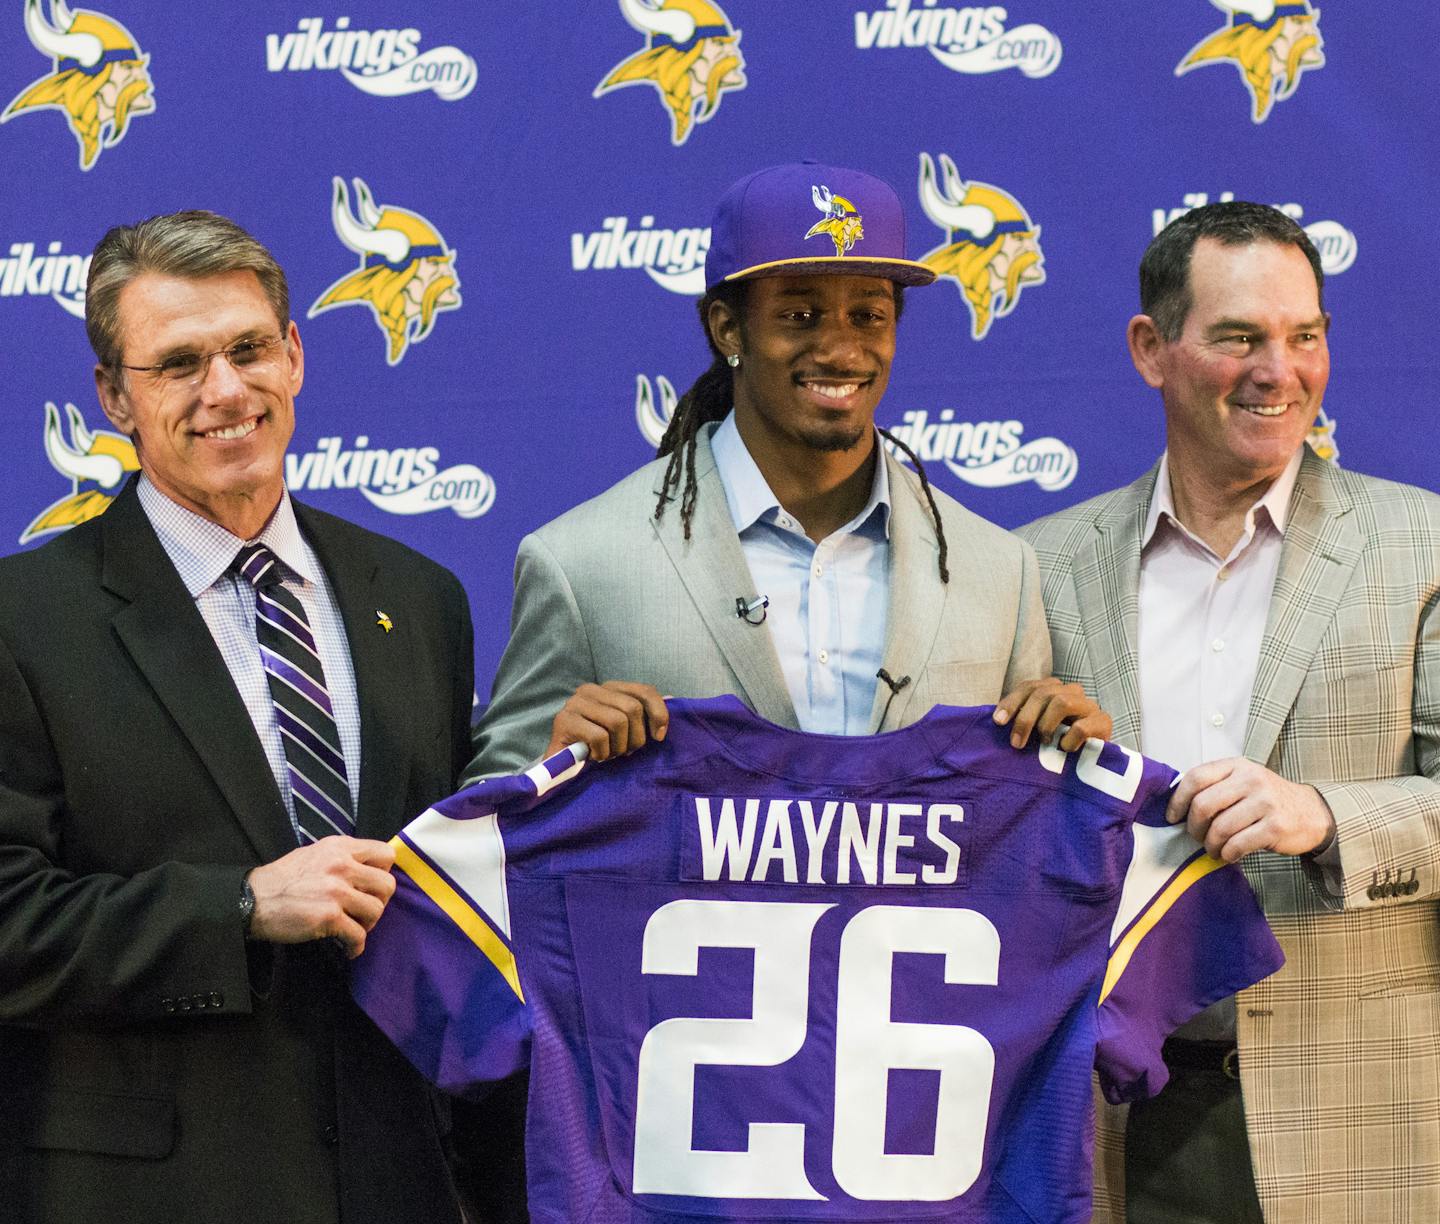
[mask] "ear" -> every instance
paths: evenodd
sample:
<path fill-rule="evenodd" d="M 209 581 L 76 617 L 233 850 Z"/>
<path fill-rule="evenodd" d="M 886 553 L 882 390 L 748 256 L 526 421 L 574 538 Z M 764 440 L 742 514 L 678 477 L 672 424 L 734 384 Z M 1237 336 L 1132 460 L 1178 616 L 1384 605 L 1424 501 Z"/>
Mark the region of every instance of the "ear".
<path fill-rule="evenodd" d="M 304 379 L 304 359 L 303 348 L 297 326 L 293 320 L 288 325 L 287 340 L 290 358 L 289 390 L 292 397 L 299 393 Z"/>
<path fill-rule="evenodd" d="M 742 351 L 743 339 L 739 317 L 731 307 L 722 301 L 714 299 L 709 306 L 706 319 L 706 325 L 712 339 L 723 355 L 728 356 Z"/>
<path fill-rule="evenodd" d="M 98 364 L 93 368 L 97 393 L 103 411 L 111 423 L 126 436 L 133 437 L 135 427 L 127 396 L 121 385 L 123 374 Z"/>
<path fill-rule="evenodd" d="M 1147 384 L 1156 389 L 1162 388 L 1164 381 L 1161 358 L 1168 342 L 1162 336 L 1151 316 L 1141 314 L 1132 318 L 1127 326 L 1127 341 L 1131 358 L 1135 367 Z"/>

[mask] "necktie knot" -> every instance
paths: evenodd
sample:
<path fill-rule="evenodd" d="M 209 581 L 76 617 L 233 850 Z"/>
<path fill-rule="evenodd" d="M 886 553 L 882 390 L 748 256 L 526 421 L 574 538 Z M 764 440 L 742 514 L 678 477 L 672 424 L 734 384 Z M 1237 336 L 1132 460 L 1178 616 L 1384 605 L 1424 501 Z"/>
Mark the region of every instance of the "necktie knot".
<path fill-rule="evenodd" d="M 264 590 L 281 582 L 282 575 L 278 559 L 269 547 L 262 543 L 243 545 L 237 553 L 233 563 L 234 570 L 246 579 L 257 590 Z"/>

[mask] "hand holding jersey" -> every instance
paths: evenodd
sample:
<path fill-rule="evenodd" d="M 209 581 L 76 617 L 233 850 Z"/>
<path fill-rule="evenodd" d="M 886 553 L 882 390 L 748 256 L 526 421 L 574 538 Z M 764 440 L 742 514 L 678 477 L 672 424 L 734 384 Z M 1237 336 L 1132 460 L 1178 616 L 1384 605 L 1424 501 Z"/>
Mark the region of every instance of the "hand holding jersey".
<path fill-rule="evenodd" d="M 1337 829 L 1332 811 L 1315 787 L 1289 781 L 1264 766 L 1242 757 L 1210 761 L 1186 771 L 1170 800 L 1166 818 L 1172 823 L 1185 822 L 1190 833 L 1211 855 L 1232 863 L 1257 850 L 1267 850 L 1291 856 L 1323 852 L 1333 841 Z"/>
<path fill-rule="evenodd" d="M 664 698 L 652 685 L 610 680 L 603 684 L 583 684 L 555 716 L 544 759 L 572 744 L 583 743 L 591 760 L 598 762 L 637 751 L 651 740 L 664 740 L 670 719 Z M 1111 718 L 1075 684 L 1065 684 L 1053 677 L 1025 682 L 999 700 L 992 716 L 997 725 L 1011 727 L 1011 746 L 1021 750 L 1030 743 L 1032 734 L 1041 742 L 1050 742 L 1063 724 L 1069 724 L 1057 743 L 1066 753 L 1078 750 L 1090 738 L 1109 740 L 1112 729 Z M 1204 841 L 1204 834 L 1192 828 L 1197 840 Z"/>
<path fill-rule="evenodd" d="M 336 835 L 305 845 L 250 871 L 247 877 L 255 903 L 246 934 L 253 940 L 278 943 L 301 943 L 329 937 L 338 941 L 351 959 L 363 952 L 367 932 L 373 928 L 393 892 L 394 853 L 387 843 Z"/>

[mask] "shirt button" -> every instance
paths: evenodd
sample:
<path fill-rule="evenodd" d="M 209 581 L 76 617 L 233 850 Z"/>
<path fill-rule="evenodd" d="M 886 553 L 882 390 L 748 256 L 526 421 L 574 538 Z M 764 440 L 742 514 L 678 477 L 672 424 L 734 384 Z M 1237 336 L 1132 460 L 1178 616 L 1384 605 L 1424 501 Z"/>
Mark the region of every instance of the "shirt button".
<path fill-rule="evenodd" d="M 818 661 L 822 664 L 827 664 L 829 658 L 828 651 L 822 648 L 818 653 Z"/>
<path fill-rule="evenodd" d="M 1224 650 L 1225 646 L 1223 639 L 1217 638 L 1212 641 L 1211 646 L 1212 651 L 1218 653 Z"/>
<path fill-rule="evenodd" d="M 1223 726 L 1225 722 L 1225 718 L 1223 714 L 1217 712 L 1211 716 L 1210 722 L 1214 727 L 1218 728 Z"/>
<path fill-rule="evenodd" d="M 1227 581 L 1230 575 L 1229 567 L 1223 567 L 1218 570 L 1216 577 L 1218 582 L 1223 582 Z"/>
<path fill-rule="evenodd" d="M 818 578 L 823 574 L 823 566 L 817 563 L 813 567 L 813 575 Z"/>

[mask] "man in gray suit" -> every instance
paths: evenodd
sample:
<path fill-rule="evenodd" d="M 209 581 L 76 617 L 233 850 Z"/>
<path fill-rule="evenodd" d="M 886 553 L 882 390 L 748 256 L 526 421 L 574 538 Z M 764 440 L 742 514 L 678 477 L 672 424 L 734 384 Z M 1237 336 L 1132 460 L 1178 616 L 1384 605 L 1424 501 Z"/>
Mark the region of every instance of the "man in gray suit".
<path fill-rule="evenodd" d="M 469 778 L 521 768 L 546 752 L 582 740 L 600 761 L 664 735 L 668 721 L 661 694 L 694 698 L 732 692 L 776 725 L 835 734 L 870 734 L 912 723 L 937 703 L 972 705 L 1007 699 L 999 720 L 1011 720 L 1017 744 L 1072 720 L 1063 746 L 1077 748 L 1087 735 L 1108 735 L 1109 719 L 1077 688 L 1048 680 L 1050 654 L 1033 555 L 1025 544 L 960 507 L 880 446 L 874 421 L 894 355 L 903 286 L 931 283 L 933 271 L 905 258 L 903 210 L 893 188 L 867 174 L 811 162 L 761 170 L 729 188 L 715 213 L 700 314 L 716 361 L 679 403 L 656 462 L 524 539 L 519 550 L 511 636 L 477 738 Z"/>
<path fill-rule="evenodd" d="M 1155 1100 L 1102 1113 L 1098 1138 L 1096 1219 L 1151 1224 L 1440 1220 L 1440 569 L 1440 498 L 1413 488 L 1339 470 L 1303 445 L 1325 393 L 1329 364 L 1319 256 L 1301 228 L 1276 210 L 1240 202 L 1203 206 L 1170 224 L 1141 260 L 1141 312 L 1128 323 L 1131 359 L 1165 404 L 1167 452 L 1139 481 L 1021 529 L 1038 554 L 1058 676 L 1084 685 L 1115 715 L 1117 740 L 1187 770 L 1169 808 L 1213 854 L 1243 864 L 1287 956 L 1285 969 L 1196 1018 L 1165 1046 L 1172 1082 Z"/>

